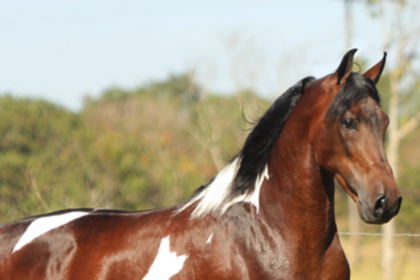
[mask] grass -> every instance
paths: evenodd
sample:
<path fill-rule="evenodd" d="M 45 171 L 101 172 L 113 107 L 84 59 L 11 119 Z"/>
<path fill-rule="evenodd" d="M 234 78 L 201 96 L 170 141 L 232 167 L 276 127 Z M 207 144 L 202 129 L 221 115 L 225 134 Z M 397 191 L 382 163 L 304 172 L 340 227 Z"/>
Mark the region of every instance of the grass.
<path fill-rule="evenodd" d="M 382 280 L 381 261 L 381 237 L 373 236 L 361 236 L 360 239 L 359 257 L 356 263 L 350 263 L 352 280 Z M 395 248 L 394 271 L 395 280 L 420 280 L 420 248 L 409 244 L 409 237 L 395 237 Z M 348 259 L 351 260 L 354 252 L 350 246 L 350 237 L 346 236 L 341 236 L 340 239 L 345 252 Z"/>

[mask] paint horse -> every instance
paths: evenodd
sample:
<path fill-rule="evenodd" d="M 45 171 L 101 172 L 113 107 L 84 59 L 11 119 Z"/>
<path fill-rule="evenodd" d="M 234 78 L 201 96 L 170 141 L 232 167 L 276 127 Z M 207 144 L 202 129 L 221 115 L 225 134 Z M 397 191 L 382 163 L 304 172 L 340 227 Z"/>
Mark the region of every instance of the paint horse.
<path fill-rule="evenodd" d="M 67 210 L 24 219 L 0 227 L 0 279 L 74 279 L 78 280 L 121 279 L 174 279 L 350 279 L 349 266 L 339 241 L 334 212 L 334 177 L 357 204 L 361 219 L 368 223 L 381 224 L 387 222 L 399 212 L 401 197 L 384 152 L 384 136 L 389 120 L 380 108 L 378 91 L 375 86 L 379 79 L 385 63 L 386 53 L 379 63 L 363 74 L 352 72 L 353 57 L 356 50 L 351 50 L 343 58 L 336 72 L 321 79 L 305 78 L 281 95 L 260 119 L 248 136 L 242 149 L 219 174 L 206 185 L 198 189 L 190 199 L 173 207 L 141 212 L 128 212 L 109 210 L 81 209 Z"/>

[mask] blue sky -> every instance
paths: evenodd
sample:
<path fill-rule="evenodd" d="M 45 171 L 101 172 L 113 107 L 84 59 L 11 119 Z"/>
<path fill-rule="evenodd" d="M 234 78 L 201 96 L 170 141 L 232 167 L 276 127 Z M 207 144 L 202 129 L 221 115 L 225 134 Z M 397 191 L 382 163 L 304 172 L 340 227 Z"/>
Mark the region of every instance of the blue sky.
<path fill-rule="evenodd" d="M 273 98 L 299 79 L 309 75 L 319 77 L 334 71 L 345 51 L 344 2 L 339 0 L 253 1 L 249 0 L 235 1 L 179 0 L 175 1 L 93 0 L 38 0 L 0 1 L 0 93 L 8 92 L 18 96 L 41 97 L 75 111 L 80 110 L 84 95 L 98 96 L 103 89 L 115 85 L 130 88 L 152 80 L 161 79 L 172 73 L 195 70 L 199 81 L 212 91 L 232 92 L 235 88 L 249 86 L 254 88 L 267 98 Z M 382 52 L 379 26 L 362 4 L 356 4 L 353 9 L 354 23 L 354 39 L 352 45 L 359 48 L 358 55 L 374 63 L 381 58 Z"/>

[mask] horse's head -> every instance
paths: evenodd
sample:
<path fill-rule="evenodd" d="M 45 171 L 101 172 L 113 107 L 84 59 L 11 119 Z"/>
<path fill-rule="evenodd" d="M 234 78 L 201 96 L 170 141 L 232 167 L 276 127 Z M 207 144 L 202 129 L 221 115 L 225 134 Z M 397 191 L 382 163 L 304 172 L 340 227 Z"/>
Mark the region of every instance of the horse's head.
<path fill-rule="evenodd" d="M 387 222 L 398 213 L 402 199 L 391 168 L 386 158 L 384 147 L 384 139 L 389 120 L 387 116 L 381 109 L 379 105 L 379 97 L 375 85 L 379 79 L 385 63 L 386 53 L 380 62 L 365 73 L 361 74 L 352 72 L 353 57 L 356 50 L 351 50 L 344 57 L 340 65 L 335 73 L 318 81 L 328 93 L 324 95 L 328 102 L 323 111 L 319 116 L 318 126 L 311 132 L 315 149 L 315 157 L 319 165 L 334 175 L 337 180 L 357 204 L 360 216 L 365 222 L 378 224 Z"/>

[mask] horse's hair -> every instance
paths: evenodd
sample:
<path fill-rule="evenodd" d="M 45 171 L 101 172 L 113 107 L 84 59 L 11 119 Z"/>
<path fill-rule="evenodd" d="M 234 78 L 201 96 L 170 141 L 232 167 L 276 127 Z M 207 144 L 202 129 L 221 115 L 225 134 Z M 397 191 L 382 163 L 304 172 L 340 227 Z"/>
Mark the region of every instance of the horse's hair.
<path fill-rule="evenodd" d="M 238 159 L 239 163 L 238 171 L 231 187 L 231 191 L 227 199 L 229 200 L 240 195 L 252 193 L 254 190 L 254 184 L 260 174 L 262 174 L 271 155 L 276 142 L 278 139 L 290 114 L 300 98 L 303 92 L 304 87 L 315 79 L 312 77 L 308 77 L 300 81 L 290 88 L 276 100 L 258 121 L 254 128 L 248 136 L 243 147 L 233 160 Z"/>
<path fill-rule="evenodd" d="M 370 97 L 374 99 L 380 105 L 380 98 L 377 90 L 373 81 L 361 74 L 352 72 L 349 77 L 345 83 L 342 88 L 332 101 L 327 114 L 329 120 L 335 120 L 342 117 L 344 113 L 360 100 L 364 98 Z"/>
<path fill-rule="evenodd" d="M 259 190 L 265 177 L 268 178 L 267 164 L 271 155 L 276 142 L 280 136 L 284 126 L 290 114 L 301 96 L 306 85 L 313 81 L 314 77 L 308 77 L 300 81 L 290 88 L 276 100 L 259 120 L 247 138 L 243 147 L 240 151 L 220 173 L 205 186 L 199 188 L 196 192 L 189 200 L 185 201 L 175 213 L 176 214 L 181 212 L 196 202 L 199 201 L 190 217 L 195 218 L 202 217 L 213 210 L 220 209 L 222 213 L 228 209 L 233 204 L 237 202 L 250 202 L 257 206 L 257 212 L 259 207 L 258 200 Z"/>

